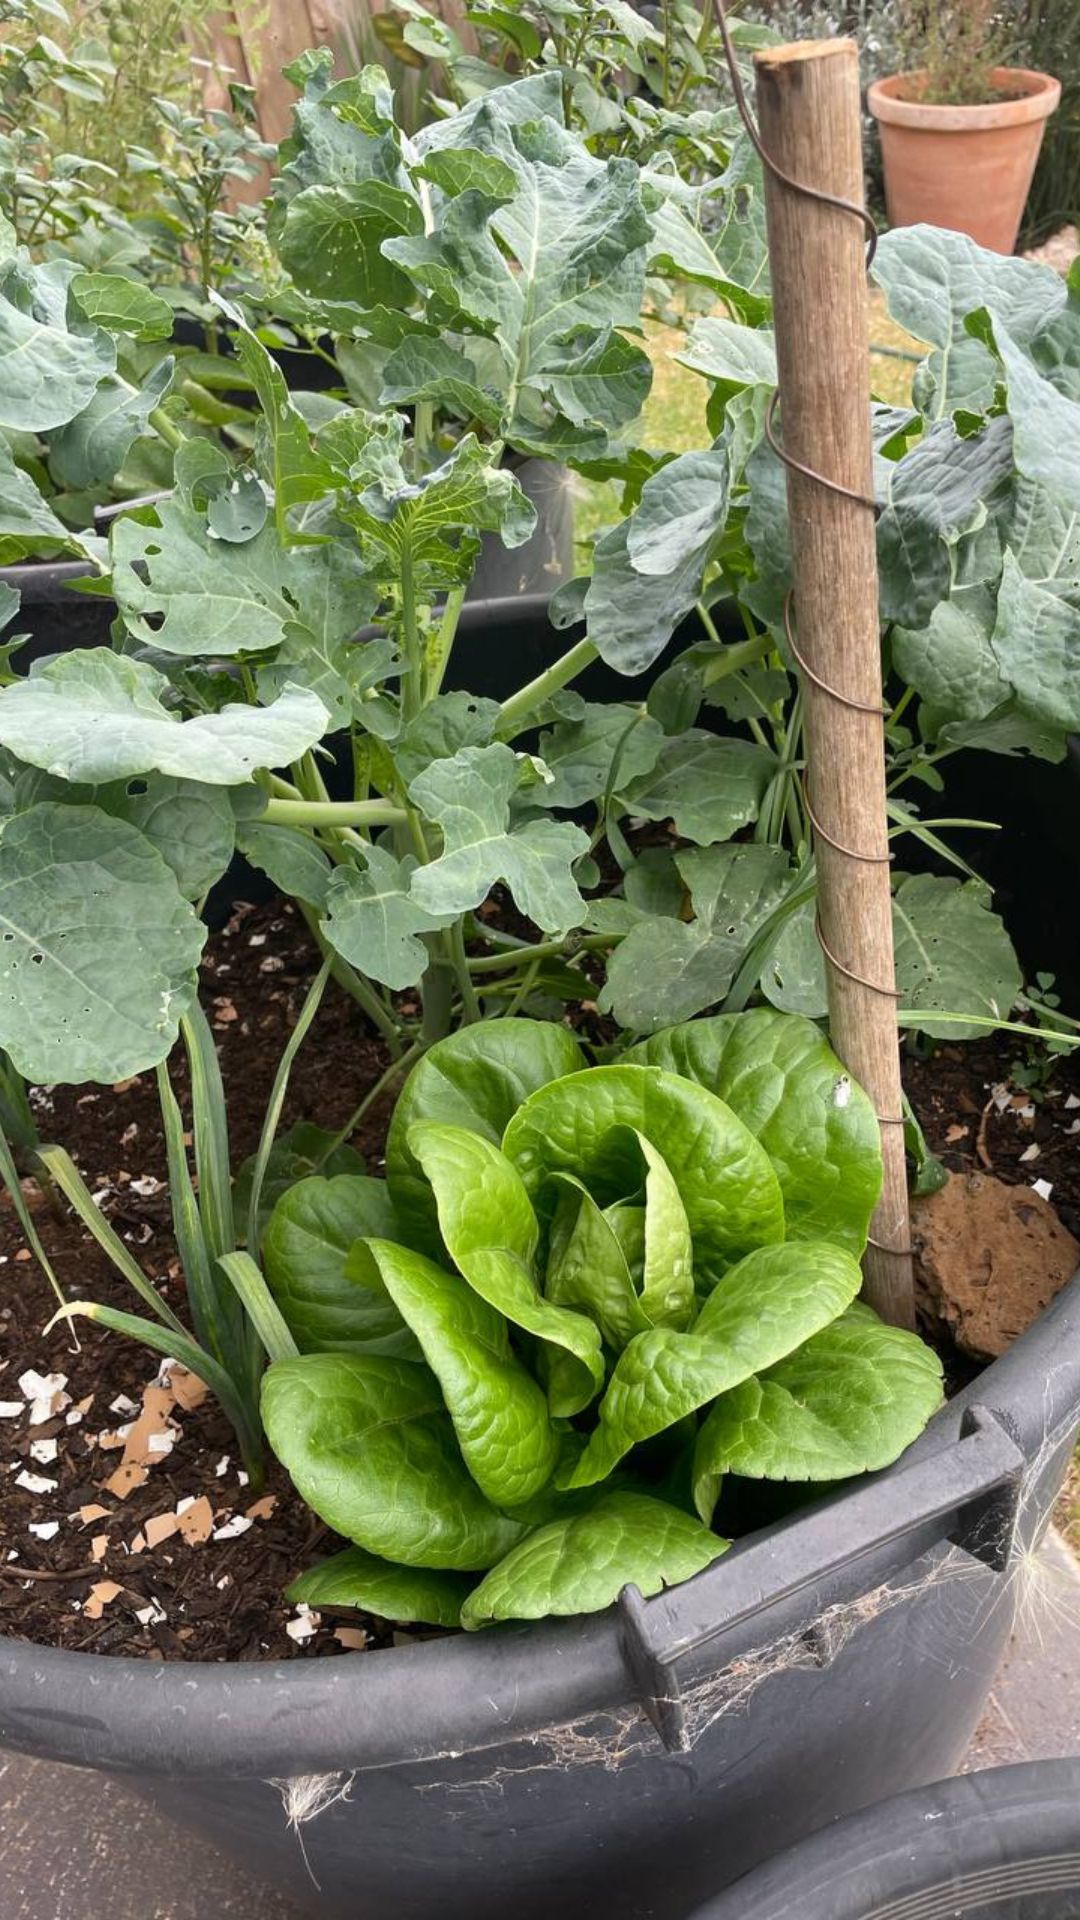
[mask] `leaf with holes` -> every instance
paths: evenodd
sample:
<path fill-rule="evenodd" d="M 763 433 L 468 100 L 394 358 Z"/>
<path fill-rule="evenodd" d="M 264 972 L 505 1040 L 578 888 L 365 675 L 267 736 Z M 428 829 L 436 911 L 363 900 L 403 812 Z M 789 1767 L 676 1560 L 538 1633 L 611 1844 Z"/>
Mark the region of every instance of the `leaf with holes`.
<path fill-rule="evenodd" d="M 168 1055 L 196 988 L 196 969 L 206 932 L 161 856 L 137 828 L 91 807 L 43 803 L 7 819 L 0 834 L 0 1043 L 25 1079 L 38 1083 L 95 1081 L 112 1083 L 154 1066 Z"/>
<path fill-rule="evenodd" d="M 157 528 L 126 517 L 116 521 L 112 536 L 113 585 L 121 613 L 130 632 L 145 645 L 168 653 L 215 658 L 268 651 L 290 640 L 316 654 L 350 637 L 368 610 L 366 571 L 359 557 L 342 542 L 298 549 L 283 546 L 271 524 L 240 545 L 212 537 L 204 516 L 178 499 L 159 503 Z"/>
<path fill-rule="evenodd" d="M 412 800 L 443 832 L 443 853 L 412 876 L 409 896 L 428 913 L 451 916 L 480 905 L 497 881 L 505 881 L 520 911 L 547 932 L 564 931 L 579 924 L 585 907 L 571 873 L 573 862 L 589 850 L 588 835 L 571 824 L 542 819 L 511 819 L 511 803 L 520 788 L 524 765 L 508 746 L 498 743 L 485 747 L 467 747 L 416 776 L 408 788 Z"/>
<path fill-rule="evenodd" d="M 722 1000 L 754 935 L 785 896 L 793 880 L 788 855 L 779 847 L 736 844 L 708 847 L 676 855 L 675 865 L 690 893 L 695 920 L 653 916 L 637 921 L 609 959 L 605 985 L 598 1003 L 602 1011 L 612 1012 L 622 1026 L 647 1033 L 680 1020 L 685 1020 Z"/>

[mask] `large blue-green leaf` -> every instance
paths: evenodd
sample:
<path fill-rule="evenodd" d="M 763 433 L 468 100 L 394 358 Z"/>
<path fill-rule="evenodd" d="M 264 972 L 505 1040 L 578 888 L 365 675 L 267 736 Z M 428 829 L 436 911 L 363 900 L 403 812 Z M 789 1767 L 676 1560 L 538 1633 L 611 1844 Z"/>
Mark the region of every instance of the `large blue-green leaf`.
<path fill-rule="evenodd" d="M 156 773 L 99 786 L 75 785 L 31 767 L 20 775 L 15 788 L 16 811 L 47 800 L 65 805 L 88 804 L 137 827 L 172 869 L 183 896 L 198 902 L 226 870 L 234 850 L 235 816 L 229 791 L 200 782 Z"/>
<path fill-rule="evenodd" d="M 1065 307 L 1066 293 L 1062 279 L 1048 267 L 981 248 L 965 234 L 919 225 L 895 228 L 881 236 L 874 263 L 874 277 L 883 288 L 891 317 L 933 349 L 922 385 L 924 409 L 939 418 L 959 408 L 981 412 L 991 404 L 998 375 L 987 347 L 968 332 L 964 323 L 971 313 L 987 307 L 1019 344 L 1026 345 Z"/>
<path fill-rule="evenodd" d="M 420 1254 L 386 1240 L 370 1239 L 364 1243 L 395 1306 L 415 1335 L 441 1387 L 467 1467 L 482 1493 L 499 1506 L 511 1507 L 531 1499 L 551 1479 L 559 1444 L 543 1391 L 512 1352 L 506 1320 L 466 1280 L 446 1271 Z"/>
<path fill-rule="evenodd" d="M 313 694 L 292 686 L 268 707 L 251 707 L 237 703 L 184 720 L 162 702 L 169 682 L 147 663 L 95 647 L 55 657 L 23 680 L 0 690 L 0 743 L 27 763 L 71 781 L 100 784 L 153 771 L 224 787 L 248 781 L 255 770 L 290 763 L 318 741 L 326 727 L 326 710 Z"/>
<path fill-rule="evenodd" d="M 783 1195 L 788 1239 L 828 1239 L 861 1256 L 881 1181 L 879 1132 L 871 1101 L 851 1079 L 817 1027 L 810 1020 L 763 1009 L 689 1022 L 658 1034 L 631 1049 L 625 1060 L 662 1067 L 706 1086 L 726 1102 L 761 1143 L 773 1164 Z"/>
<path fill-rule="evenodd" d="M 632 1195 L 641 1183 L 640 1149 L 634 1133 L 646 1137 L 663 1157 L 675 1178 L 691 1230 L 698 1288 L 704 1290 L 748 1251 L 783 1239 L 784 1214 L 779 1181 L 764 1150 L 730 1108 L 705 1089 L 661 1069 L 622 1065 L 589 1069 L 544 1086 L 522 1105 L 505 1131 L 502 1150 L 516 1166 L 529 1193 L 549 1212 L 554 1204 L 553 1176 L 569 1172 L 582 1181 L 601 1206 L 616 1203 Z"/>
<path fill-rule="evenodd" d="M 302 661 L 308 648 L 317 657 L 352 635 L 369 609 L 365 566 L 348 544 L 339 540 L 321 546 L 297 548 L 283 545 L 271 524 L 240 544 L 213 538 L 203 515 L 178 497 L 158 505 L 158 528 L 121 516 L 112 533 L 113 582 L 118 604 L 129 630 L 146 645 L 168 653 L 215 657 L 262 652 L 292 641 Z"/>
<path fill-rule="evenodd" d="M 496 341 L 502 358 L 507 412 L 512 418 L 523 387 L 543 380 L 552 364 L 557 378 L 565 366 L 562 343 L 578 329 L 605 330 L 639 325 L 649 223 L 642 206 L 637 167 L 624 159 L 596 160 L 580 141 L 549 119 L 520 124 L 507 89 L 499 89 L 477 105 L 467 121 L 450 125 L 447 142 L 501 161 L 517 183 L 512 197 L 488 198 L 474 189 L 445 202 L 435 231 L 423 237 L 387 240 L 383 252 L 423 287 Z"/>
<path fill-rule="evenodd" d="M 511 818 L 511 803 L 521 784 L 525 764 L 502 742 L 483 747 L 466 747 L 447 760 L 434 763 L 414 778 L 409 787 L 410 798 L 443 832 L 443 852 L 434 861 L 417 869 L 411 879 L 410 898 L 431 915 L 454 915 L 480 905 L 497 881 L 505 881 L 519 910 L 546 932 L 563 932 L 580 923 L 585 908 L 571 871 L 574 861 L 589 851 L 589 837 L 573 824 L 542 818 Z"/>
<path fill-rule="evenodd" d="M 370 844 L 360 855 L 363 867 L 337 867 L 327 890 L 328 916 L 323 926 L 327 938 L 336 951 L 363 973 L 397 991 L 419 983 L 430 956 L 420 936 L 447 925 L 447 917 L 426 911 L 410 893 L 410 882 L 417 865 L 411 856 L 399 861 L 387 849 Z"/>
<path fill-rule="evenodd" d="M 423 213 L 415 195 L 383 180 L 373 178 L 350 185 L 319 184 L 306 188 L 289 201 L 276 239 L 282 264 L 305 293 L 352 302 L 363 308 L 384 304 L 394 308 L 407 305 L 413 291 L 409 279 L 384 253 L 383 243 L 402 235 L 423 233 Z"/>
<path fill-rule="evenodd" d="M 691 923 L 671 916 L 653 915 L 637 920 L 612 954 L 599 1004 L 602 1011 L 612 1011 L 622 1027 L 644 1033 L 690 1017 L 722 1001 L 754 934 L 787 893 L 792 881 L 791 864 L 783 849 L 773 846 L 736 843 L 702 848 L 675 856 L 675 866 L 690 892 L 695 918 Z"/>
<path fill-rule="evenodd" d="M 68 284 L 79 269 L 69 260 L 35 264 L 25 259 L 11 259 L 0 269 L 0 426 L 38 433 L 64 425 L 87 406 L 102 379 L 116 368 L 116 345 L 108 333 L 84 320 L 73 330 L 67 318 Z"/>
<path fill-rule="evenodd" d="M 634 1584 L 646 1597 L 691 1577 L 721 1556 L 730 1544 L 679 1510 L 642 1494 L 611 1493 L 583 1514 L 569 1516 L 537 1529 L 495 1566 L 464 1603 L 460 1623 L 471 1630 L 497 1620 L 538 1618 L 600 1611 L 615 1602 L 625 1585 Z"/>
<path fill-rule="evenodd" d="M 612 781 L 625 785 L 652 769 L 664 744 L 664 730 L 643 708 L 620 702 L 590 703 L 569 688 L 554 696 L 547 710 L 554 723 L 540 735 L 538 752 L 554 778 L 538 797 L 550 808 L 577 809 L 606 792 Z"/>
<path fill-rule="evenodd" d="M 0 836 L 0 1043 L 25 1079 L 39 1083 L 97 1081 L 113 1083 L 157 1064 L 169 1053 L 194 992 L 205 930 L 160 854 L 134 826 L 91 807 L 42 803 L 5 820 Z"/>
<path fill-rule="evenodd" d="M 754 821 L 770 779 L 776 771 L 776 760 L 768 750 L 751 742 L 717 735 L 702 729 L 691 729 L 667 742 L 652 770 L 629 784 L 621 796 L 628 812 L 656 821 L 671 820 L 678 834 L 705 847 L 729 838 L 741 828 Z M 698 878 L 703 890 L 712 895 L 701 874 Z"/>
<path fill-rule="evenodd" d="M 608 664 L 627 675 L 644 671 L 659 656 L 675 628 L 700 598 L 712 546 L 726 525 L 730 494 L 730 464 L 726 446 L 679 455 L 645 481 L 640 503 L 630 517 L 603 535 L 594 548 L 592 573 L 583 602 L 588 636 Z"/>
<path fill-rule="evenodd" d="M 952 876 L 914 875 L 902 878 L 894 894 L 893 924 L 897 989 L 909 1018 L 907 1024 L 936 1038 L 974 1038 L 1006 1018 L 1021 986 L 1021 974 L 1012 943 L 1000 917 L 990 910 L 990 892 L 979 878 L 962 882 Z M 789 916 L 763 968 L 760 986 L 771 1003 L 783 1010 L 823 1018 L 827 1007 L 823 957 L 814 930 L 813 902 Z M 949 1019 L 949 1013 L 965 1016 L 963 1025 Z M 987 1025 L 971 1026 L 973 1016 Z"/>
<path fill-rule="evenodd" d="M 695 1501 L 704 1521 L 709 1521 L 721 1478 L 728 1472 L 751 1478 L 803 1481 L 836 1480 L 883 1468 L 896 1459 L 921 1431 L 942 1401 L 942 1366 L 937 1354 L 913 1333 L 883 1324 L 868 1308 L 857 1303 L 777 1365 L 719 1397 L 699 1431 L 694 1458 Z"/>
<path fill-rule="evenodd" d="M 135 439 L 147 432 L 151 412 L 166 396 L 172 383 L 176 363 L 168 356 L 152 368 L 141 387 L 135 387 L 117 374 L 106 375 L 85 408 L 53 435 L 50 444 L 50 470 L 55 480 L 67 490 L 99 489 L 112 481 L 125 461 Z"/>
<path fill-rule="evenodd" d="M 423 1364 L 371 1354 L 313 1353 L 273 1364 L 262 1378 L 261 1407 L 266 1436 L 306 1503 L 334 1530 L 380 1557 L 410 1565 L 475 1572 L 493 1564 L 521 1537 L 522 1528 L 489 1505 L 466 1471 L 436 1378 Z"/>
<path fill-rule="evenodd" d="M 382 1288 L 372 1287 L 349 1257 L 357 1243 L 366 1236 L 394 1236 L 399 1228 L 384 1182 L 359 1174 L 343 1174 L 328 1178 L 316 1176 L 301 1179 L 285 1191 L 274 1206 L 263 1242 L 263 1262 L 269 1288 L 301 1352 L 366 1348 L 378 1341 L 378 1351 L 399 1351 L 405 1344 L 402 1319 Z"/>
<path fill-rule="evenodd" d="M 405 1082 L 394 1111 L 387 1142 L 387 1181 L 402 1228 L 401 1237 L 422 1250 L 435 1255 L 441 1246 L 434 1196 L 407 1139 L 411 1128 L 419 1122 L 435 1122 L 471 1130 L 496 1147 L 516 1109 L 538 1088 L 585 1065 L 580 1044 L 567 1029 L 553 1022 L 511 1019 L 462 1028 L 434 1045 L 414 1067 Z"/>
<path fill-rule="evenodd" d="M 693 1328 L 688 1333 L 660 1327 L 633 1339 L 620 1356 L 600 1407 L 600 1420 L 579 1460 L 561 1482 L 569 1487 L 589 1486 L 607 1477 L 626 1453 L 786 1357 L 839 1316 L 858 1295 L 862 1275 L 854 1256 L 828 1242 L 804 1241 L 758 1248 L 734 1267 L 708 1297 Z"/>

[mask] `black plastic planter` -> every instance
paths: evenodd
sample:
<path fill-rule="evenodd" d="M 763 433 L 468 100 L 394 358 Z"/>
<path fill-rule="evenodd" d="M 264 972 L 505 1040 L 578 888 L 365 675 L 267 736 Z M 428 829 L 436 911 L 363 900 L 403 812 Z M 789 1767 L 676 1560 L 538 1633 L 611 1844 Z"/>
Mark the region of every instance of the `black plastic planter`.
<path fill-rule="evenodd" d="M 699 1912 L 694 1920 L 1076 1920 L 1080 1915 L 1080 1760 L 1070 1758 L 1002 1768 L 949 1780 L 902 1796 L 822 1831 L 740 1882 Z"/>
<path fill-rule="evenodd" d="M 218 1840 L 316 1914 L 359 1920 L 581 1920 L 612 1912 L 631 1920 L 676 1920 L 735 1877 L 833 1819 L 949 1773 L 966 1749 L 1010 1630 L 1020 1569 L 1047 1516 L 1080 1422 L 1080 1277 L 1017 1345 L 941 1413 L 901 1464 L 742 1543 L 714 1567 L 671 1593 L 641 1604 L 631 1593 L 608 1615 L 461 1637 L 277 1668 L 153 1664 L 45 1651 L 9 1640 L 0 1654 L 0 1742 L 46 1757 L 128 1775 L 171 1812 Z M 321 1893 L 313 1885 L 290 1816 L 304 1815 L 303 1847 Z"/>
<path fill-rule="evenodd" d="M 537 510 L 537 525 L 531 538 L 520 548 L 508 551 L 495 535 L 483 535 L 480 554 L 468 595 L 470 602 L 507 601 L 526 595 L 542 606 L 557 586 L 571 574 L 573 562 L 573 504 L 569 471 L 540 460 L 525 460 L 515 467 L 518 479 Z M 14 628 L 29 635 L 29 642 L 17 659 L 21 671 L 41 657 L 79 647 L 108 644 L 116 607 L 112 598 L 73 590 L 73 582 L 87 577 L 93 570 L 83 560 L 27 563 L 0 568 L 0 579 L 19 591 L 22 599 Z M 559 640 L 543 618 L 549 642 Z M 551 657 L 562 648 L 552 645 Z"/>

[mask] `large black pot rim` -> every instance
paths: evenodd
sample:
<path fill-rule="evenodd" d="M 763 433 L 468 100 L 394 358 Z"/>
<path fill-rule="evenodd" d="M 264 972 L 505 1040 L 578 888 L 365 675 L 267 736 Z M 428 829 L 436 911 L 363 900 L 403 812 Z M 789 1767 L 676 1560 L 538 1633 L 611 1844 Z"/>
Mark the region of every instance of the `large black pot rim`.
<path fill-rule="evenodd" d="M 652 1655 L 676 1653 L 680 1685 L 819 1619 L 826 1608 L 866 1593 L 950 1537 L 970 1544 L 970 1510 L 1002 1496 L 1075 1425 L 1080 1392 L 1080 1273 L 1026 1335 L 940 1413 L 900 1463 L 745 1541 L 696 1578 L 641 1605 L 565 1622 L 497 1629 L 334 1660 L 285 1666 L 154 1663 L 50 1650 L 15 1640 L 0 1641 L 0 1744 L 39 1750 L 46 1740 L 51 1759 L 151 1774 L 273 1776 L 370 1768 L 461 1754 L 639 1701 L 658 1691 Z"/>

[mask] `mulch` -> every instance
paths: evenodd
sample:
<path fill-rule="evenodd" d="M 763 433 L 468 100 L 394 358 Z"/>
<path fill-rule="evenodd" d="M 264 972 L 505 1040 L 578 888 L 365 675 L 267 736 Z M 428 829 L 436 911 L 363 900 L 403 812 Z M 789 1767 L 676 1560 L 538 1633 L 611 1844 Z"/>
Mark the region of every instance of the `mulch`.
<path fill-rule="evenodd" d="M 41 1331 L 55 1304 L 7 1201 L 0 1208 L 0 1631 L 61 1648 L 158 1659 L 271 1660 L 319 1657 L 402 1639 L 387 1623 L 358 1616 L 308 1615 L 285 1603 L 282 1590 L 299 1571 L 341 1544 L 304 1506 L 272 1459 L 262 1489 L 247 1484 L 230 1427 L 210 1397 L 198 1404 L 179 1373 L 170 1393 L 146 1348 L 80 1320 L 78 1352 L 64 1327 Z M 1061 1059 L 1037 1097 L 1015 1088 L 1010 1074 L 1023 1044 L 1003 1036 L 969 1046 L 945 1045 L 906 1059 L 904 1080 L 932 1147 L 952 1170 L 982 1169 L 1014 1183 L 1046 1182 L 1064 1223 L 1080 1236 L 1080 1058 Z M 302 921 L 286 902 L 240 909 L 209 942 L 202 972 L 202 1000 L 215 1031 L 227 1091 L 234 1166 L 255 1148 L 274 1071 L 319 958 Z M 65 1144 L 119 1234 L 182 1318 L 184 1285 L 171 1234 L 162 1130 L 153 1075 L 142 1075 L 115 1088 L 34 1090 L 33 1100 L 42 1136 Z M 303 1119 L 342 1128 L 389 1061 L 354 1002 L 332 985 L 294 1067 L 282 1125 Z M 91 1240 L 29 1187 L 37 1224 L 67 1295 L 133 1309 L 133 1297 Z M 354 1143 L 378 1174 L 394 1089 L 370 1110 Z M 186 1117 L 187 1089 L 180 1070 L 174 1081 Z"/>

